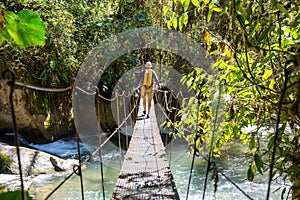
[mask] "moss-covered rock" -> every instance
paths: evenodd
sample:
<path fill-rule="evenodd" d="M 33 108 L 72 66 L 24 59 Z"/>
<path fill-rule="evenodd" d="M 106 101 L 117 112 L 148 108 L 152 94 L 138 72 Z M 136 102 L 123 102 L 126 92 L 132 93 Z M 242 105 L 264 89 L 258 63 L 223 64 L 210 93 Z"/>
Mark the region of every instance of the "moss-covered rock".
<path fill-rule="evenodd" d="M 9 168 L 12 161 L 6 154 L 0 153 L 0 173 L 10 173 L 10 172 Z"/>
<path fill-rule="evenodd" d="M 40 102 L 40 104 L 47 104 L 48 110 L 40 111 L 38 105 L 38 101 L 34 98 L 33 94 L 29 97 L 27 89 L 23 88 L 16 88 L 14 92 L 14 106 L 18 132 L 29 142 L 36 143 L 45 143 L 53 141 L 75 133 L 75 129 L 72 117 L 71 110 L 71 96 L 70 92 L 66 94 L 57 95 L 53 96 L 51 101 Z M 11 109 L 9 99 L 10 87 L 5 85 L 0 85 L 0 132 L 12 131 L 12 126 L 13 128 Z M 64 104 L 67 100 L 69 103 Z"/>

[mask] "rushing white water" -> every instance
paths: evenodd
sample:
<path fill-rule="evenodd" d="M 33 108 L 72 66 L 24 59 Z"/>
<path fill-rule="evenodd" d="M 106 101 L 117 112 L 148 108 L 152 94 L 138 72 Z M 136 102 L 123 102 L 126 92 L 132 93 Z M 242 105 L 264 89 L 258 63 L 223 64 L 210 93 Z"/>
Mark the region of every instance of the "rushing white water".
<path fill-rule="evenodd" d="M 233 145 L 229 151 L 225 151 L 225 155 L 218 159 L 214 159 L 220 172 L 224 173 L 228 177 L 233 181 L 253 199 L 265 199 L 267 190 L 268 174 L 256 176 L 253 182 L 246 181 L 247 166 L 247 162 L 240 152 L 241 145 Z M 177 140 L 173 146 L 169 144 L 166 149 L 177 188 L 181 199 L 186 199 L 187 189 L 192 159 L 192 155 L 187 153 L 187 146 L 184 142 Z M 105 199 L 110 199 L 120 170 L 120 154 L 118 149 L 111 144 L 108 144 L 103 150 L 104 179 Z M 83 171 L 84 198 L 91 200 L 103 199 L 101 176 L 100 171 L 99 156 L 95 155 L 87 164 L 87 169 Z M 249 199 L 232 184 L 228 181 L 219 173 L 219 179 L 217 191 L 218 192 L 214 193 L 214 184 L 211 180 L 212 173 L 210 172 L 206 190 L 205 199 L 228 200 L 232 200 Z M 199 157 L 196 157 L 193 171 L 188 199 L 193 200 L 202 199 L 207 161 Z M 62 157 L 77 157 L 77 145 L 75 139 L 69 138 L 52 143 L 43 145 L 30 145 L 36 148 L 55 154 Z M 53 194 L 49 199 L 61 199 L 68 200 L 81 199 L 81 188 L 79 176 L 74 175 L 71 179 L 64 183 L 62 187 Z M 44 176 L 35 181 L 34 189 L 35 191 L 35 199 L 43 199 L 67 176 L 61 177 L 56 177 L 49 175 Z M 281 190 L 271 194 L 271 200 L 280 200 Z M 272 190 L 275 191 L 278 187 L 283 186 L 280 182 L 272 182 Z M 87 157 L 88 153 L 83 144 L 80 144 L 83 157 Z"/>

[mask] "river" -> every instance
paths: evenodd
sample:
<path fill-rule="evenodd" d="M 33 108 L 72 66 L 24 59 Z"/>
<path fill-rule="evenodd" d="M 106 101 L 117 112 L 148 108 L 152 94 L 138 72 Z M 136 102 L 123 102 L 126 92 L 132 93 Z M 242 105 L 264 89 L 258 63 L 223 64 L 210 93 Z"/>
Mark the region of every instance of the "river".
<path fill-rule="evenodd" d="M 218 170 L 228 177 L 253 199 L 265 199 L 266 195 L 268 178 L 268 172 L 264 175 L 257 175 L 252 183 L 246 180 L 247 167 L 248 165 L 246 160 L 242 153 L 243 147 L 236 143 L 229 146 L 223 152 L 222 157 L 214 160 L 217 164 Z M 169 144 L 166 149 L 177 188 L 181 199 L 186 199 L 190 171 L 192 159 L 192 155 L 188 153 L 186 143 L 180 139 L 176 139 L 173 144 Z M 105 199 L 110 199 L 119 173 L 121 163 L 119 150 L 111 144 L 105 145 L 103 151 L 104 183 Z M 95 155 L 86 165 L 86 168 L 83 173 L 84 198 L 90 200 L 103 199 L 101 176 L 100 171 L 99 156 Z M 214 184 L 211 180 L 212 175 L 210 172 L 206 190 L 205 199 L 228 200 L 234 200 L 247 199 L 247 197 L 228 181 L 219 173 L 219 180 L 216 194 L 214 191 Z M 188 199 L 193 200 L 202 199 L 206 168 L 207 163 L 200 157 L 196 157 L 189 192 Z M 77 148 L 75 138 L 67 138 L 49 144 L 39 145 L 30 145 L 36 148 L 52 153 L 65 158 L 76 158 L 77 154 Z M 80 179 L 79 176 L 74 175 L 59 188 L 49 199 L 62 200 L 70 200 L 81 199 Z M 50 175 L 44 175 L 33 185 L 35 191 L 35 195 L 34 199 L 43 199 L 48 195 L 50 191 L 63 181 L 66 176 L 62 177 L 54 177 Z M 281 190 L 271 194 L 271 200 L 279 200 L 281 195 Z M 281 182 L 272 182 L 272 190 L 275 191 L 278 187 L 283 186 Z M 83 144 L 81 144 L 81 150 L 84 158 L 88 157 L 88 152 Z M 124 156 L 126 152 L 122 151 L 123 155 Z"/>

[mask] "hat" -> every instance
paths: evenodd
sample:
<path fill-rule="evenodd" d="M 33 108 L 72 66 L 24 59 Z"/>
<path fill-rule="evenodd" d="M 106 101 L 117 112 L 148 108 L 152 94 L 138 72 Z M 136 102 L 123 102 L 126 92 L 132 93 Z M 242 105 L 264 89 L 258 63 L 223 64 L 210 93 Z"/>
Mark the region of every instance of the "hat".
<path fill-rule="evenodd" d="M 152 63 L 148 61 L 145 65 L 146 68 L 152 68 Z"/>

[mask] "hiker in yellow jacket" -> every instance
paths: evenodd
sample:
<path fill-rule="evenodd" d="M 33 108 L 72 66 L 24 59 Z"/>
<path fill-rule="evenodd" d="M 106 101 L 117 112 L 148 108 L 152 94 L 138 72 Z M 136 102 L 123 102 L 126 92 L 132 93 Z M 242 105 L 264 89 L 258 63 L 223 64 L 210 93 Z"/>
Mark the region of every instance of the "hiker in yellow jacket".
<path fill-rule="evenodd" d="M 160 87 L 160 83 L 157 77 L 156 72 L 152 69 L 152 64 L 151 62 L 147 62 L 145 65 L 145 68 L 142 73 L 138 80 L 138 82 L 139 84 L 141 80 L 143 77 L 143 83 L 141 87 L 141 97 L 143 100 L 143 109 L 144 107 L 143 114 L 146 115 L 147 114 L 147 118 L 151 117 L 149 115 L 149 114 L 151 106 L 151 102 L 154 94 L 153 86 L 154 88 L 153 79 L 154 79 L 159 88 Z M 148 112 L 147 112 L 146 111 L 146 105 L 147 103 Z"/>

